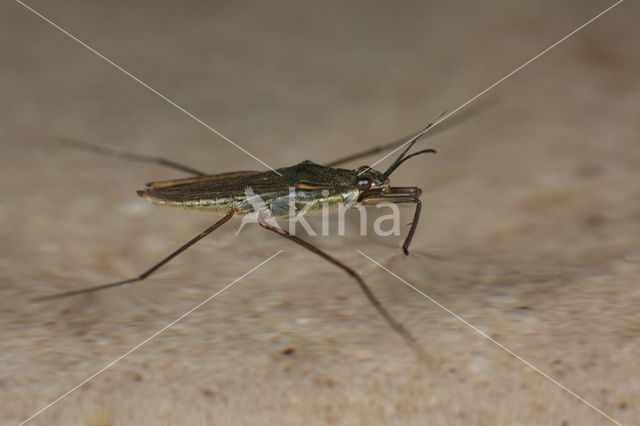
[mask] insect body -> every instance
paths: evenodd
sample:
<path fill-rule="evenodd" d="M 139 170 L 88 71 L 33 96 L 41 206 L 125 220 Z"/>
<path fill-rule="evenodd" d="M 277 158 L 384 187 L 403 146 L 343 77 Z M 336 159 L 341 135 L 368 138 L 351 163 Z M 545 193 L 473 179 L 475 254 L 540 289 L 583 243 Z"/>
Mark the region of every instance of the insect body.
<path fill-rule="evenodd" d="M 326 167 L 307 160 L 294 166 L 267 172 L 245 171 L 150 183 L 145 190 L 138 191 L 138 195 L 155 204 L 189 209 L 210 210 L 226 212 L 233 208 L 239 214 L 253 212 L 254 208 L 248 199 L 250 194 L 258 194 L 265 206 L 270 207 L 274 216 L 283 216 L 289 213 L 289 201 L 293 202 L 292 207 L 297 211 L 308 207 L 319 208 L 324 204 L 350 203 L 355 202 L 365 193 L 376 192 L 387 193 L 390 187 L 389 179 L 373 169 L 362 168 L 354 170 Z M 295 188 L 295 198 L 291 199 L 291 188 Z"/>
<path fill-rule="evenodd" d="M 422 150 L 407 156 L 406 154 L 421 136 L 438 121 L 433 121 L 424 129 L 406 142 L 406 146 L 402 152 L 384 173 L 365 166 L 352 170 L 333 167 L 343 162 L 358 158 L 381 149 L 377 148 L 336 161 L 325 166 L 306 161 L 293 166 L 265 172 L 244 171 L 210 175 L 165 159 L 144 156 L 70 140 L 65 142 L 76 147 L 130 160 L 157 163 L 187 172 L 195 176 L 183 179 L 155 182 L 148 184 L 146 188 L 137 192 L 144 199 L 154 204 L 188 209 L 209 210 L 224 213 L 222 218 L 143 273 L 136 277 L 120 281 L 37 298 L 34 300 L 48 300 L 92 292 L 144 280 L 175 257 L 228 221 L 235 214 L 256 214 L 258 224 L 268 230 L 276 233 L 309 250 L 345 271 L 355 279 L 371 303 L 385 320 L 405 341 L 421 360 L 428 358 L 413 336 L 387 311 L 358 274 L 348 266 L 311 244 L 275 226 L 269 219 L 289 215 L 291 206 L 296 211 L 341 203 L 360 203 L 365 205 L 383 202 L 415 204 L 414 217 L 402 248 L 406 255 L 417 225 L 421 208 L 420 200 L 421 190 L 417 187 L 391 187 L 389 176 L 406 160 L 417 155 L 435 151 L 430 149 Z M 383 148 L 400 145 L 404 139 L 388 145 Z M 260 203 L 254 203 L 256 196 L 260 198 Z"/>

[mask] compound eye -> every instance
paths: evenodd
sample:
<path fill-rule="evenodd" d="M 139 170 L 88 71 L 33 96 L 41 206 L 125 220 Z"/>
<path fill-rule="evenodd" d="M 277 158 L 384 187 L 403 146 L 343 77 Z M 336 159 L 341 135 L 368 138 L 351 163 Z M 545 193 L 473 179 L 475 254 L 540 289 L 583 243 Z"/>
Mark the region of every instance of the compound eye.
<path fill-rule="evenodd" d="M 361 178 L 357 181 L 356 186 L 359 190 L 365 191 L 369 189 L 371 187 L 372 183 L 370 179 L 366 178 Z"/>

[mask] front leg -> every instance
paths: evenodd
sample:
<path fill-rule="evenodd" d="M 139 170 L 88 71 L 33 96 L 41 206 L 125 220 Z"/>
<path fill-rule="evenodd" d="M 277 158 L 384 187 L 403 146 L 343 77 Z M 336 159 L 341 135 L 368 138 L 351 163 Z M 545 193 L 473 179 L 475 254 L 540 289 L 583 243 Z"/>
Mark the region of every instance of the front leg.
<path fill-rule="evenodd" d="M 403 203 L 410 202 L 416 205 L 412 222 L 408 233 L 403 244 L 402 249 L 405 255 L 409 255 L 408 248 L 415 233 L 421 212 L 421 202 L 418 197 L 421 193 L 421 189 L 416 187 L 391 187 L 388 193 L 371 194 L 360 199 L 360 203 L 364 205 L 372 205 L 384 202 L 399 203 Z"/>

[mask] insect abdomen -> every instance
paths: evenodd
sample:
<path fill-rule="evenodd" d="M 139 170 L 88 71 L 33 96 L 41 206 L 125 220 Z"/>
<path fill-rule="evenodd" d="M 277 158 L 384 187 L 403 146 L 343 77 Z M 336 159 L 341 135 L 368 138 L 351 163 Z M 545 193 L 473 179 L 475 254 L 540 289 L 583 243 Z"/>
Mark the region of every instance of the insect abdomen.
<path fill-rule="evenodd" d="M 180 208 L 184 209 L 205 210 L 222 211 L 226 212 L 243 200 L 234 197 L 224 196 L 188 198 L 184 197 L 163 197 L 158 194 L 154 194 L 152 190 L 146 189 L 137 191 L 138 195 L 147 201 L 156 205 Z"/>

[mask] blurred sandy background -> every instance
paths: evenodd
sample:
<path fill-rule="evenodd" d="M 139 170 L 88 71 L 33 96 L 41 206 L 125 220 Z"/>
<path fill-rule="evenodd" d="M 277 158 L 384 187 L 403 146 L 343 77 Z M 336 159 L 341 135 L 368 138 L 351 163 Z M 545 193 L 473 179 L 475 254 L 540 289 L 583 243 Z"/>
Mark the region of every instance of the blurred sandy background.
<path fill-rule="evenodd" d="M 410 161 L 393 176 L 393 184 L 422 186 L 424 210 L 410 258 L 400 254 L 401 238 L 359 237 L 355 226 L 347 237 L 309 239 L 361 272 L 388 309 L 409 328 L 440 366 L 426 373 L 348 277 L 324 261 L 257 227 L 233 235 L 240 221 L 233 221 L 142 284 L 56 302 L 28 303 L 36 296 L 135 276 L 217 219 L 212 215 L 151 207 L 134 194 L 148 181 L 181 177 L 180 172 L 116 160 L 62 147 L 55 140 L 60 135 L 162 156 L 214 173 L 263 167 L 18 4 L 7 0 L 0 7 L 0 135 L 1 141 L 0 424 L 17 424 L 198 303 L 282 248 L 284 253 L 33 420 L 31 424 L 89 425 L 228 424 L 435 424 L 564 425 L 611 424 L 608 420 L 355 252 L 360 249 L 617 420 L 630 425 L 640 416 L 640 313 L 640 158 L 639 7 L 628 1 L 490 92 L 465 121 L 420 143 L 440 153 Z M 527 2 L 150 2 L 38 2 L 30 5 L 272 166 L 283 167 L 307 159 L 321 163 L 413 132 L 445 108 L 453 109 L 610 5 L 607 1 Z"/>

